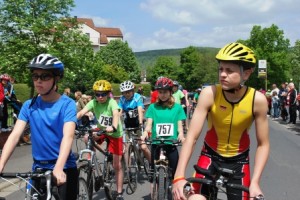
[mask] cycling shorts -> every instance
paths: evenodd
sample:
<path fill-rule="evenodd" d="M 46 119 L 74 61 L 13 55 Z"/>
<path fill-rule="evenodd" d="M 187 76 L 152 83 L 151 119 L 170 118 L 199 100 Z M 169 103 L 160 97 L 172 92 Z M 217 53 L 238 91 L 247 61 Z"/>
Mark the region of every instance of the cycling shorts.
<path fill-rule="evenodd" d="M 97 143 L 101 145 L 104 141 L 106 137 L 109 141 L 108 150 L 111 154 L 119 155 L 123 155 L 123 137 L 115 138 L 104 134 L 104 135 L 99 136 L 99 140 L 98 138 Z"/>
<path fill-rule="evenodd" d="M 248 187 L 250 186 L 250 178 L 249 155 L 249 150 L 239 155 L 232 157 L 225 157 L 221 156 L 211 149 L 208 145 L 204 144 L 201 154 L 198 161 L 197 165 L 212 172 L 216 171 L 215 166 L 228 169 L 235 171 L 237 175 L 241 175 L 240 178 L 235 178 L 229 181 L 229 183 L 239 184 Z M 249 194 L 241 190 L 229 188 L 227 190 L 227 199 L 234 200 L 244 200 L 249 199 Z M 211 195 L 209 191 L 209 187 L 203 184 L 193 183 L 193 187 L 196 193 L 200 193 L 205 196 L 208 197 Z M 204 178 L 203 174 L 194 173 L 194 177 Z"/>

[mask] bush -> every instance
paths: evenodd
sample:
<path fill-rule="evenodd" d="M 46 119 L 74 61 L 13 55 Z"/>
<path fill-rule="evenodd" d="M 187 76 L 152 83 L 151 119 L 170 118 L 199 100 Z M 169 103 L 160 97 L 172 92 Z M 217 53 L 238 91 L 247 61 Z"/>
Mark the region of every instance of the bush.
<path fill-rule="evenodd" d="M 14 84 L 14 88 L 16 95 L 18 99 L 19 100 L 24 103 L 24 102 L 30 98 L 30 87 L 26 84 L 18 83 L 20 84 Z"/>

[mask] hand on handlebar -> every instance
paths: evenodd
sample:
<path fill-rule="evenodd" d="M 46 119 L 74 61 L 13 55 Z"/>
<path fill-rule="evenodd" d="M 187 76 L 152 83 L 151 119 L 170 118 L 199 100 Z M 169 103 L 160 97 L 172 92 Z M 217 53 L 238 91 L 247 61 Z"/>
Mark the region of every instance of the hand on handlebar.
<path fill-rule="evenodd" d="M 187 199 L 186 195 L 184 191 L 184 187 L 188 182 L 185 180 L 180 180 L 173 184 L 172 189 L 173 199 L 176 200 L 185 200 Z M 192 192 L 193 191 L 192 189 L 188 192 Z"/>

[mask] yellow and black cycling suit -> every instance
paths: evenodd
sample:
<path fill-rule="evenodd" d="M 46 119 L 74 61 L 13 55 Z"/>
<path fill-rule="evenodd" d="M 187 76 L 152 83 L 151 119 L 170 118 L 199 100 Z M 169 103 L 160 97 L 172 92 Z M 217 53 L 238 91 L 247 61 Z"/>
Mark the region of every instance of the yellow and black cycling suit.
<path fill-rule="evenodd" d="M 208 130 L 205 137 L 204 144 L 198 164 L 202 168 L 214 170 L 213 162 L 217 164 L 217 166 L 233 169 L 239 173 L 244 173 L 245 175 L 243 178 L 232 181 L 238 184 L 242 184 L 246 186 L 250 186 L 249 153 L 250 141 L 249 134 L 249 130 L 254 119 L 253 108 L 255 93 L 255 89 L 247 87 L 244 96 L 237 102 L 231 102 L 227 100 L 221 87 L 221 85 L 216 85 L 216 93 L 214 103 L 208 113 Z M 242 196 L 247 196 L 247 194 L 242 194 L 241 190 L 227 192 L 230 193 L 236 193 L 234 194 L 229 194 L 228 199 L 243 199 Z M 194 185 L 195 188 L 205 195 L 209 193 L 206 186 Z M 203 177 L 200 174 L 196 174 L 197 177 Z"/>

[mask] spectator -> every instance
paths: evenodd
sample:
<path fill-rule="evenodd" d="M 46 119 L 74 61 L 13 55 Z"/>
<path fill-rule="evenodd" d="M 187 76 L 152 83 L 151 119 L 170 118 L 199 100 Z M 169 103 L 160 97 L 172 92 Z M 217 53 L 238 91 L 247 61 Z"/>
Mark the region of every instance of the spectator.
<path fill-rule="evenodd" d="M 289 89 L 290 89 L 287 95 L 287 101 L 289 106 L 289 110 L 290 120 L 288 121 L 289 125 L 290 123 L 295 124 L 296 124 L 297 113 L 296 112 L 296 102 L 297 92 L 294 86 L 294 83 L 290 82 L 292 83 L 289 83 Z"/>
<path fill-rule="evenodd" d="M 10 97 L 12 97 L 11 93 L 10 95 L 11 85 L 9 84 L 10 78 L 8 74 L 4 74 L 0 77 L 1 81 L 1 82 L 4 88 L 4 94 L 5 96 L 3 104 L 3 112 L 2 123 L 1 132 L 7 132 L 12 130 L 9 128 L 8 127 L 8 104 L 10 101 Z"/>
<path fill-rule="evenodd" d="M 70 96 L 71 91 L 70 88 L 66 88 L 64 89 L 64 93 L 66 96 Z"/>
<path fill-rule="evenodd" d="M 77 111 L 78 112 L 83 109 L 86 103 L 85 103 L 83 98 L 82 97 L 82 92 L 80 91 L 76 91 L 75 94 L 76 105 Z"/>
<path fill-rule="evenodd" d="M 2 82 L 1 80 L 0 87 L 0 134 L 1 132 L 2 124 L 3 114 L 4 98 L 5 98 L 4 91 L 4 87 L 2 83 Z M 1 78 L 2 76 L 2 75 L 0 76 Z"/>
<path fill-rule="evenodd" d="M 280 100 L 280 116 L 282 117 L 283 121 L 286 121 L 288 114 L 285 107 L 286 97 L 287 91 L 287 87 L 285 83 L 282 83 L 281 86 L 281 90 L 280 88 L 278 96 Z"/>
<path fill-rule="evenodd" d="M 273 91 L 272 96 L 272 104 L 273 116 L 272 114 L 273 119 L 278 119 L 279 117 L 279 107 L 280 101 L 278 96 L 277 91 Z"/>
<path fill-rule="evenodd" d="M 142 97 L 143 95 L 143 86 L 139 86 L 138 89 L 137 93 L 141 95 Z"/>

